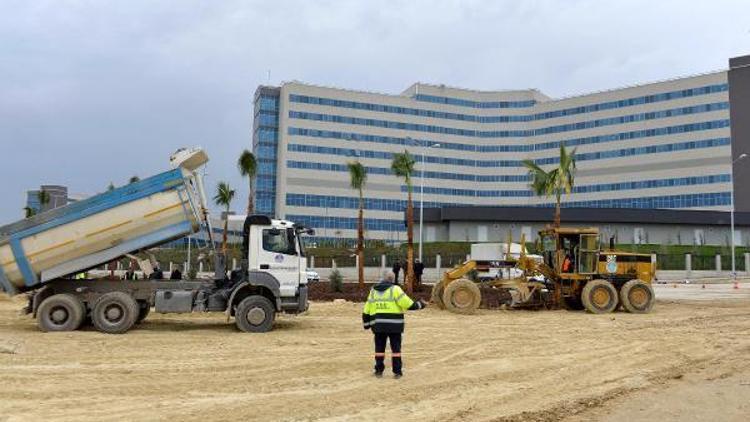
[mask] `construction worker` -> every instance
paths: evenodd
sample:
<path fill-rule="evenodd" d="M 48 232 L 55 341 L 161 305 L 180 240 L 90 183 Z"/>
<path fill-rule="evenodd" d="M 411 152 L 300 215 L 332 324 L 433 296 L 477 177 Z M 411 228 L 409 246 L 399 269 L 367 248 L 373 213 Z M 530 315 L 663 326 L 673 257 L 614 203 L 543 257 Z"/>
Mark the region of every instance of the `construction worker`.
<path fill-rule="evenodd" d="M 392 368 L 395 378 L 399 378 L 403 375 L 402 368 L 401 350 L 402 334 L 404 330 L 404 310 L 421 310 L 427 305 L 421 301 L 414 301 L 395 283 L 395 274 L 389 270 L 382 281 L 371 289 L 362 314 L 364 329 L 371 329 L 374 335 L 375 351 L 375 360 L 374 375 L 381 378 L 385 368 L 384 364 L 386 343 L 390 342 L 392 354 Z"/>
<path fill-rule="evenodd" d="M 401 263 L 399 260 L 395 260 L 397 261 L 393 264 L 392 271 L 394 274 L 395 280 L 394 278 L 394 283 L 398 285 L 399 275 L 400 270 L 401 272 L 402 267 Z"/>

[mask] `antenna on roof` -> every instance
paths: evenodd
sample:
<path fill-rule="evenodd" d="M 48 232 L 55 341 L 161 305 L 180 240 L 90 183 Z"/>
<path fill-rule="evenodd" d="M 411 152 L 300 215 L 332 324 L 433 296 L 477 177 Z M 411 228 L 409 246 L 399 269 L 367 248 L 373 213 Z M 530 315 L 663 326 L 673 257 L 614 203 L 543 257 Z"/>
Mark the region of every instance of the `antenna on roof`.
<path fill-rule="evenodd" d="M 271 71 L 269 68 L 267 71 L 267 85 L 270 85 L 271 75 Z"/>

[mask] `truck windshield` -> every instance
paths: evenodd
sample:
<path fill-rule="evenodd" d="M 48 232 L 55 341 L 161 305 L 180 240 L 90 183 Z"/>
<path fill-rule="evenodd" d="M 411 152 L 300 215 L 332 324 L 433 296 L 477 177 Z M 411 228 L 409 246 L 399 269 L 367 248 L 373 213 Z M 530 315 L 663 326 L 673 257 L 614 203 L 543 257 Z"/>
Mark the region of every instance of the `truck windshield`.
<path fill-rule="evenodd" d="M 297 255 L 295 244 L 293 229 L 282 230 L 276 229 L 264 229 L 262 234 L 263 238 L 263 249 L 267 251 L 289 255 Z"/>

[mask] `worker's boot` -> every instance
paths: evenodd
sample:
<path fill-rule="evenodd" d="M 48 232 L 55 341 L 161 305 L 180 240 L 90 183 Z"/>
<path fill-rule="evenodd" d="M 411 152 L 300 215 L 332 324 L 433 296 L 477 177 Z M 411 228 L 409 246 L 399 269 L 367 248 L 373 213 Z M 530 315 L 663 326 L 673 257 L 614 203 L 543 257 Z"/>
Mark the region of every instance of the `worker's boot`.
<path fill-rule="evenodd" d="M 392 356 L 392 368 L 394 375 L 395 378 L 400 378 L 403 376 L 402 367 L 402 362 L 400 353 L 393 353 Z"/>

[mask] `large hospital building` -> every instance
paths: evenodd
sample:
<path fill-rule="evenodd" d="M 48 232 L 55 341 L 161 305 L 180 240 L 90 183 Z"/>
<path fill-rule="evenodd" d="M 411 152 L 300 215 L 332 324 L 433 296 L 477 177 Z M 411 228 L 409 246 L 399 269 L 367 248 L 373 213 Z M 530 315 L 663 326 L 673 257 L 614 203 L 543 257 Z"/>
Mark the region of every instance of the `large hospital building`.
<path fill-rule="evenodd" d="M 750 159 L 736 161 L 732 183 L 732 161 L 750 150 L 750 55 L 731 59 L 727 70 L 564 98 L 551 98 L 536 90 L 485 91 L 416 83 L 399 94 L 383 94 L 289 82 L 277 87 L 261 86 L 256 90 L 253 147 L 260 163 L 255 189 L 257 211 L 297 221 L 316 228 L 321 237 L 356 237 L 357 194 L 350 186 L 346 163 L 358 159 L 368 168 L 365 198 L 367 238 L 397 241 L 405 239 L 404 214 L 406 199 L 404 182 L 389 171 L 393 154 L 407 150 L 416 158 L 414 206 L 419 206 L 419 188 L 423 177 L 427 227 L 425 240 L 491 240 L 504 237 L 503 212 L 513 210 L 513 219 L 523 219 L 523 209 L 547 207 L 550 219 L 553 199 L 536 197 L 530 192 L 527 172 L 520 161 L 531 158 L 544 168 L 557 164 L 560 143 L 576 151 L 578 167 L 574 192 L 564 198 L 564 206 L 590 209 L 607 208 L 613 225 L 634 223 L 617 220 L 617 209 L 639 209 L 646 224 L 680 223 L 680 210 L 689 210 L 698 217 L 695 226 L 727 225 L 724 216 L 731 205 L 733 189 L 740 226 L 750 222 L 750 192 L 742 186 L 750 186 Z M 626 235 L 623 241 L 639 241 L 637 232 Z M 539 222 L 530 221 L 524 232 Z M 694 228 L 685 236 L 697 236 Z M 714 211 L 695 214 L 695 210 Z"/>

